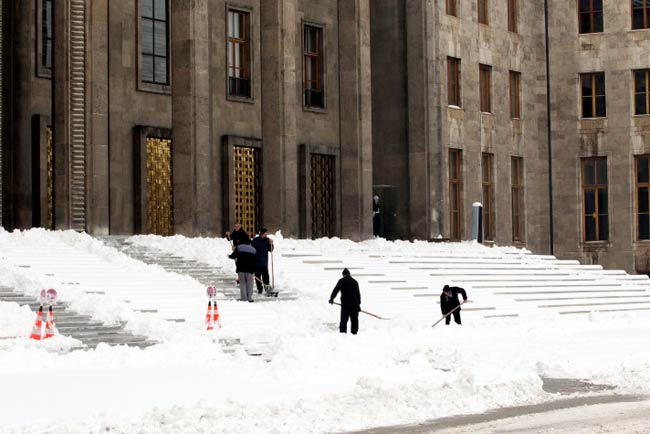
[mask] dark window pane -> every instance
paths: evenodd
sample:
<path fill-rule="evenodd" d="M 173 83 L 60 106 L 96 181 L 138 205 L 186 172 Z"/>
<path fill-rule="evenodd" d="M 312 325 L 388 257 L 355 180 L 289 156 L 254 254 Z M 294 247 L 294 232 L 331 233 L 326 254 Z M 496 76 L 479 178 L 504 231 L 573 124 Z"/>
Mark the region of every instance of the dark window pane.
<path fill-rule="evenodd" d="M 637 160 L 637 179 L 639 183 L 645 183 L 649 182 L 648 175 L 648 157 L 639 157 Z"/>
<path fill-rule="evenodd" d="M 155 57 L 155 82 L 161 84 L 167 84 L 167 59 L 163 57 Z"/>
<path fill-rule="evenodd" d="M 598 213 L 601 214 L 607 214 L 608 212 L 608 196 L 607 189 L 599 189 L 598 192 Z"/>
<path fill-rule="evenodd" d="M 154 54 L 154 35 L 153 20 L 143 19 L 142 22 L 142 50 L 143 54 Z"/>
<path fill-rule="evenodd" d="M 155 10 L 154 15 L 156 19 L 161 20 L 166 20 L 166 0 L 154 0 L 155 2 Z"/>
<path fill-rule="evenodd" d="M 599 96 L 597 97 L 596 98 L 596 114 L 595 112 L 596 117 L 605 117 L 606 115 L 606 97 L 604 96 Z"/>
<path fill-rule="evenodd" d="M 154 82 L 154 76 L 153 69 L 154 71 L 154 66 L 153 56 L 142 54 L 142 70 L 141 72 L 142 80 L 148 82 Z"/>
<path fill-rule="evenodd" d="M 593 10 L 596 11 L 601 11 L 603 8 L 602 0 L 593 0 Z"/>
<path fill-rule="evenodd" d="M 594 25 L 593 32 L 603 32 L 604 27 L 603 22 L 603 16 L 602 12 L 599 12 L 594 14 Z"/>
<path fill-rule="evenodd" d="M 596 75 L 595 73 L 596 89 L 596 94 L 599 95 L 605 95 L 606 91 L 605 82 L 605 74 L 603 73 L 597 73 Z"/>
<path fill-rule="evenodd" d="M 590 13 L 581 13 L 580 16 L 580 33 L 590 33 L 591 31 Z"/>
<path fill-rule="evenodd" d="M 634 71 L 635 85 L 635 92 L 640 93 L 645 92 L 646 90 L 646 79 L 645 81 L 646 74 L 646 70 L 636 70 L 638 71 Z"/>
<path fill-rule="evenodd" d="M 141 6 L 142 10 L 141 12 L 143 17 L 153 18 L 153 0 L 141 0 Z"/>
<path fill-rule="evenodd" d="M 606 215 L 601 215 L 600 217 L 599 215 L 598 226 L 598 239 L 602 241 L 608 240 L 609 236 L 608 227 L 608 216 Z"/>
<path fill-rule="evenodd" d="M 582 104 L 582 117 L 587 118 L 593 117 L 593 98 L 589 97 L 583 97 Z"/>
<path fill-rule="evenodd" d="M 593 76 L 589 74 L 590 75 L 583 75 L 581 78 L 582 92 L 583 96 L 592 95 L 593 81 Z"/>
<path fill-rule="evenodd" d="M 603 185 L 607 184 L 607 160 L 605 159 L 598 159 L 597 161 L 596 159 L 597 175 L 597 183 Z"/>
<path fill-rule="evenodd" d="M 166 27 L 167 27 L 165 22 L 155 22 L 154 29 L 154 44 L 155 54 L 158 56 L 167 56 L 167 40 Z"/>
<path fill-rule="evenodd" d="M 638 115 L 648 114 L 647 110 L 646 99 L 646 94 L 642 93 L 635 95 L 635 114 Z"/>
<path fill-rule="evenodd" d="M 595 219 L 590 215 L 585 217 L 585 237 L 586 241 L 595 241 L 596 239 L 596 228 Z"/>
<path fill-rule="evenodd" d="M 590 0 L 580 0 L 580 12 L 588 12 L 590 9 Z"/>
<path fill-rule="evenodd" d="M 42 55 L 42 61 L 43 67 L 47 68 L 51 68 L 52 66 L 52 40 L 50 39 L 45 39 L 43 40 Z"/>
<path fill-rule="evenodd" d="M 52 1 L 44 0 L 43 2 L 42 21 L 43 37 L 48 39 L 52 39 Z"/>
<path fill-rule="evenodd" d="M 636 210 L 640 213 L 646 213 L 650 212 L 649 208 L 647 207 L 649 206 L 648 199 L 648 189 L 644 187 L 642 187 L 638 189 L 638 210 Z"/>
<path fill-rule="evenodd" d="M 648 28 L 650 25 L 650 5 L 648 5 L 646 9 L 646 20 L 644 28 Z"/>
<path fill-rule="evenodd" d="M 592 160 L 586 160 L 584 163 L 584 184 L 587 185 L 591 185 L 595 184 L 595 170 L 594 161 Z"/>
<path fill-rule="evenodd" d="M 650 219 L 648 214 L 641 214 L 638 216 L 639 234 L 639 239 L 645 240 L 650 239 Z"/>
<path fill-rule="evenodd" d="M 586 190 L 584 194 L 585 194 L 585 213 L 586 215 L 590 215 L 594 213 L 596 209 L 595 190 Z"/>
<path fill-rule="evenodd" d="M 633 29 L 643 29 L 644 25 L 644 14 L 643 9 L 634 9 L 633 11 L 632 24 Z"/>

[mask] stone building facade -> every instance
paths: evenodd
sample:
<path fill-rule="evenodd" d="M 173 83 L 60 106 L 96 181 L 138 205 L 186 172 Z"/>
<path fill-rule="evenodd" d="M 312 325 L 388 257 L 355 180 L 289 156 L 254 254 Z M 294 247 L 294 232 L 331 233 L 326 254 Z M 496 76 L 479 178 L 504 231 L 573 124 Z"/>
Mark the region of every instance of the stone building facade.
<path fill-rule="evenodd" d="M 369 238 L 375 232 L 392 239 L 470 239 L 472 203 L 482 202 L 484 243 L 525 246 L 534 251 L 641 272 L 650 270 L 650 245 L 649 166 L 650 59 L 649 12 L 643 2 L 475 0 L 35 0 L 12 2 L 0 0 L 0 107 L 0 222 L 6 228 L 71 228 L 95 234 L 174 233 L 189 235 L 219 235 L 239 219 L 250 232 L 264 226 L 291 236 Z M 380 215 L 373 229 L 373 197 Z"/>

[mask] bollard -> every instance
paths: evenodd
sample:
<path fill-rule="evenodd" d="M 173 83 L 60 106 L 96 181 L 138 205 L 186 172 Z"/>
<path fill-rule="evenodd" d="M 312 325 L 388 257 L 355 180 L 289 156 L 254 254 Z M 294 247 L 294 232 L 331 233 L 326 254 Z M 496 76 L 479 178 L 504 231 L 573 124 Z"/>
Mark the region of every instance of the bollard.
<path fill-rule="evenodd" d="M 471 239 L 479 242 L 483 242 L 482 223 L 482 204 L 478 202 L 473 203 L 472 220 L 472 226 Z"/>

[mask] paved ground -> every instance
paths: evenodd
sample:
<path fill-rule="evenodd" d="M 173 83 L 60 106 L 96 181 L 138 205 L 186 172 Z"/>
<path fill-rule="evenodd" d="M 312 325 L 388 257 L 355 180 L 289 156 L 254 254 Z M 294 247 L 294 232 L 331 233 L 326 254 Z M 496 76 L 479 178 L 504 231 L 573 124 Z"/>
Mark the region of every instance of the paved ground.
<path fill-rule="evenodd" d="M 361 431 L 355 434 L 506 434 L 602 434 L 606 433 L 627 434 L 650 434 L 650 397 L 627 395 L 607 395 L 591 397 L 564 399 L 543 404 L 502 409 L 485 414 L 458 416 L 439 419 L 416 425 L 380 428 Z"/>

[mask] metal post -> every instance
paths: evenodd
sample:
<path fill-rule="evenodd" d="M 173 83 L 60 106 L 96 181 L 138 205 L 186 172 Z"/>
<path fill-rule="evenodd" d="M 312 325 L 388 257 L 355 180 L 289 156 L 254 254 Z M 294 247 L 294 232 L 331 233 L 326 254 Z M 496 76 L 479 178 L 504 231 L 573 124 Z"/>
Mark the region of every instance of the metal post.
<path fill-rule="evenodd" d="M 482 204 L 478 202 L 473 203 L 472 220 L 472 234 L 471 239 L 479 242 L 483 242 L 482 225 Z"/>

